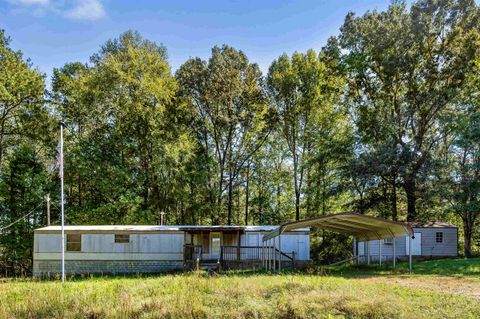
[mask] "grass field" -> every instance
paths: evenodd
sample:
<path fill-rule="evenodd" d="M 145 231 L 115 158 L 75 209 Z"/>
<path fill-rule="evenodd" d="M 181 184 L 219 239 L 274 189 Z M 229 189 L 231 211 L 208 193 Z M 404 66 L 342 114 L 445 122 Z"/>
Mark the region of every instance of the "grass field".
<path fill-rule="evenodd" d="M 272 274 L 257 272 L 232 272 L 220 275 L 209 275 L 205 273 L 196 273 L 139 277 L 110 277 L 76 278 L 63 285 L 55 281 L 6 280 L 0 284 L 0 318 L 215 318 L 480 318 L 480 259 L 464 260 L 449 260 L 414 263 L 415 274 L 406 274 L 406 265 L 401 265 L 397 271 L 393 272 L 387 268 L 364 267 L 358 268 L 352 266 L 332 267 L 301 273 Z"/>

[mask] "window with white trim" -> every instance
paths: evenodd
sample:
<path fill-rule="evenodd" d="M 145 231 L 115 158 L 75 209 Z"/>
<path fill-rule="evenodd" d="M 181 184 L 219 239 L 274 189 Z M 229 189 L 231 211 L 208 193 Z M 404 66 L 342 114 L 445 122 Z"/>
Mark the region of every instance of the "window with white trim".
<path fill-rule="evenodd" d="M 436 232 L 436 243 L 443 243 L 443 232 Z"/>

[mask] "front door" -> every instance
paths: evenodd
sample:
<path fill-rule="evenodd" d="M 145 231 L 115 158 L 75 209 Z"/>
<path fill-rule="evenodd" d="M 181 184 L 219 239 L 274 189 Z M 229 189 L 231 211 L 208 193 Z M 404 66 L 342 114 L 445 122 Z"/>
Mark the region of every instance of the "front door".
<path fill-rule="evenodd" d="M 412 239 L 412 255 L 414 256 L 418 256 L 422 254 L 421 251 L 422 234 L 420 233 L 414 233 L 414 239 Z M 406 255 L 409 255 L 409 238 L 407 235 L 406 240 Z"/>
<path fill-rule="evenodd" d="M 210 240 L 211 240 L 210 245 L 211 243 L 211 257 L 214 258 L 218 258 L 220 257 L 221 237 L 221 233 L 219 232 L 211 232 L 210 235 L 211 235 Z"/>

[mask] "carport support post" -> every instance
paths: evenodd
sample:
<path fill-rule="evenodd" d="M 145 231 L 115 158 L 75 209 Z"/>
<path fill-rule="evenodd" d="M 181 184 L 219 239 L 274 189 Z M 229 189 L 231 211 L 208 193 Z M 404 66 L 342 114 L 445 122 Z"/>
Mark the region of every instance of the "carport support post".
<path fill-rule="evenodd" d="M 269 255 L 269 267 L 268 267 L 270 271 L 272 268 L 272 239 L 270 239 L 269 242 L 269 249 L 268 247 Z"/>
<path fill-rule="evenodd" d="M 367 263 L 369 266 L 370 262 L 370 241 L 368 240 L 366 241 L 367 245 L 366 249 L 367 251 Z"/>
<path fill-rule="evenodd" d="M 355 257 L 357 256 L 357 242 L 355 236 L 353 239 L 353 255 L 355 261 Z"/>
<path fill-rule="evenodd" d="M 273 240 L 273 271 L 275 272 L 277 269 L 276 261 L 277 257 L 276 248 L 276 237 L 274 237 Z"/>
<path fill-rule="evenodd" d="M 397 238 L 393 237 L 393 269 L 397 268 L 396 267 L 396 246 L 394 245 L 396 245 L 395 241 L 396 243 L 396 239 Z"/>
<path fill-rule="evenodd" d="M 381 239 L 379 239 L 378 243 L 379 241 L 379 266 L 383 265 L 382 264 L 382 244 L 383 244 Z"/>
<path fill-rule="evenodd" d="M 412 273 L 412 236 L 409 235 L 409 272 Z"/>
<path fill-rule="evenodd" d="M 279 264 L 278 269 L 280 273 L 281 270 L 281 263 L 282 259 L 281 248 L 281 233 L 278 238 L 278 242 L 279 258 Z"/>

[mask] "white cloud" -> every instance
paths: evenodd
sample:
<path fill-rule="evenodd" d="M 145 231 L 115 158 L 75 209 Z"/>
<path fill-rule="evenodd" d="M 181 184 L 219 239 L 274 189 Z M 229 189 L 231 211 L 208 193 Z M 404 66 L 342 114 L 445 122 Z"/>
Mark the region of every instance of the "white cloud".
<path fill-rule="evenodd" d="M 72 8 L 65 11 L 65 15 L 70 18 L 80 20 L 97 20 L 105 16 L 105 12 L 104 8 L 102 4 L 99 0 L 77 0 L 76 5 Z"/>
<path fill-rule="evenodd" d="M 40 12 L 40 14 L 44 14 L 48 12 L 60 15 L 70 19 L 79 20 L 86 20 L 91 21 L 101 19 L 106 15 L 104 7 L 101 0 L 24 0 L 6 0 L 16 7 L 16 12 L 31 13 Z M 33 6 L 36 10 L 32 11 Z"/>

